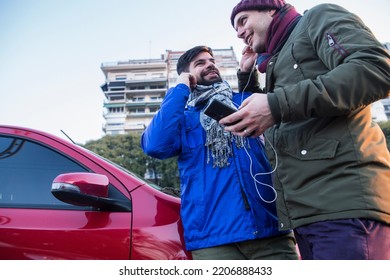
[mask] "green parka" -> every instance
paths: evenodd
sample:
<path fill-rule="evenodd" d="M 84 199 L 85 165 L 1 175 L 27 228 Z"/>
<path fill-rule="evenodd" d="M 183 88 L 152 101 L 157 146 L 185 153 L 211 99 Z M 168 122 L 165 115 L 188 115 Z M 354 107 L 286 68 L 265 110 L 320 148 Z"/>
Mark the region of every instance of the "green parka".
<path fill-rule="evenodd" d="M 368 218 L 390 224 L 390 157 L 383 131 L 372 120 L 370 103 L 389 96 L 390 86 L 390 58 L 388 53 L 358 17 L 339 6 L 330 4 L 321 4 L 307 11 L 293 30 L 282 50 L 269 61 L 266 73 L 266 90 L 272 114 L 277 123 L 264 134 L 276 150 L 276 154 L 268 142 L 267 153 L 272 164 L 277 167 L 274 177 L 274 183 L 278 193 L 277 206 L 280 229 L 288 229 L 319 221 L 352 218 Z M 246 74 L 239 76 L 241 85 L 245 82 Z"/>

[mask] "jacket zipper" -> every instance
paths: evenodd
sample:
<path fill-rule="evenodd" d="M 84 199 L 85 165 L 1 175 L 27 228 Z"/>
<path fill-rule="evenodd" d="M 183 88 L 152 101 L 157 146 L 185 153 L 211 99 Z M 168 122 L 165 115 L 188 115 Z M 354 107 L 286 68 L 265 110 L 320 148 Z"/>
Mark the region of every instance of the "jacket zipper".
<path fill-rule="evenodd" d="M 244 203 L 245 208 L 246 210 L 250 210 L 250 207 L 248 199 L 246 194 L 243 188 L 241 180 L 240 181 L 240 189 L 241 193 Z M 236 166 L 236 170 L 238 169 L 237 166 L 237 162 L 238 158 L 236 158 L 235 151 L 235 150 L 233 147 L 232 150 L 234 159 L 234 163 Z"/>
<path fill-rule="evenodd" d="M 347 51 L 339 44 L 337 42 L 334 38 L 329 32 L 328 34 L 327 32 L 326 37 L 327 35 L 328 45 L 336 50 L 342 57 L 346 57 L 347 55 Z"/>

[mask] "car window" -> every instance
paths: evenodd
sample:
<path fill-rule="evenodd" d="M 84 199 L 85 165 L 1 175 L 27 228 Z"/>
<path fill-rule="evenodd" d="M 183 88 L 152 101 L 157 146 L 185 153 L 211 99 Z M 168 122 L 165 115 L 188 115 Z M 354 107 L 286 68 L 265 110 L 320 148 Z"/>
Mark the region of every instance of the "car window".
<path fill-rule="evenodd" d="M 55 208 L 55 206 L 62 206 L 66 208 L 74 208 L 76 207 L 64 203 L 56 199 L 51 193 L 51 186 L 52 182 L 56 176 L 62 173 L 73 172 L 88 172 L 84 167 L 54 150 L 34 142 L 29 141 L 25 139 L 0 136 L 0 207 L 25 208 Z"/>
<path fill-rule="evenodd" d="M 146 179 L 137 174 L 132 172 L 112 161 L 90 150 L 86 149 L 89 153 L 91 153 L 105 161 L 114 166 L 133 177 L 135 177 L 139 180 L 146 183 L 150 186 L 157 190 L 176 197 L 180 197 L 180 190 L 168 187 L 161 187 L 153 182 Z"/>

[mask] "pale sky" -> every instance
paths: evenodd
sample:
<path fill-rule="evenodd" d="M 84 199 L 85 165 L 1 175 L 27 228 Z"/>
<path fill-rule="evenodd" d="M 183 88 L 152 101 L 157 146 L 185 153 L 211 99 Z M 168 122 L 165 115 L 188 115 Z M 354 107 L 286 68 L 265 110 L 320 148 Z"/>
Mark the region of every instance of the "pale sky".
<path fill-rule="evenodd" d="M 230 24 L 230 15 L 232 8 L 240 1 L 236 0 L 105 0 L 0 0 L 0 123 L 29 127 L 48 132 L 66 138 L 59 130 L 63 130 L 75 141 L 83 144 L 87 141 L 102 138 L 104 95 L 100 88 L 104 81 L 104 76 L 100 68 L 101 63 L 122 60 L 150 58 L 158 58 L 167 50 L 183 50 L 202 44 L 215 48 L 228 48 L 232 46 L 239 58 L 243 45 Z M 302 0 L 286 1 L 295 6 L 299 13 L 317 4 L 326 2 L 338 4 L 359 15 L 382 43 L 390 42 L 389 23 L 390 0 L 338 0 L 330 1 Z"/>

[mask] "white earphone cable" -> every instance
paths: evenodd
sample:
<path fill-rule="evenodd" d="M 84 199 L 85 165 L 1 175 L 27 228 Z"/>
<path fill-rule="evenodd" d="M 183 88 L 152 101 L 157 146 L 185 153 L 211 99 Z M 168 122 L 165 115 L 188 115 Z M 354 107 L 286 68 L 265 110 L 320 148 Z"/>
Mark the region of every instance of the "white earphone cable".
<path fill-rule="evenodd" d="M 272 203 L 276 201 L 277 197 L 277 193 L 275 189 L 272 185 L 259 181 L 256 177 L 260 176 L 269 175 L 277 171 L 278 165 L 278 158 L 276 150 L 271 143 L 268 138 L 264 135 L 265 139 L 267 140 L 271 147 L 275 155 L 275 166 L 272 171 L 266 172 L 261 172 L 254 174 L 253 173 L 253 161 L 250 155 L 245 146 L 244 147 L 246 154 L 247 154 L 250 161 L 250 174 L 254 181 L 254 185 L 257 192 L 257 193 L 262 201 L 266 203 Z M 274 198 L 270 200 L 264 199 L 259 190 L 259 185 L 264 187 L 269 188 L 273 191 L 274 195 Z"/>

